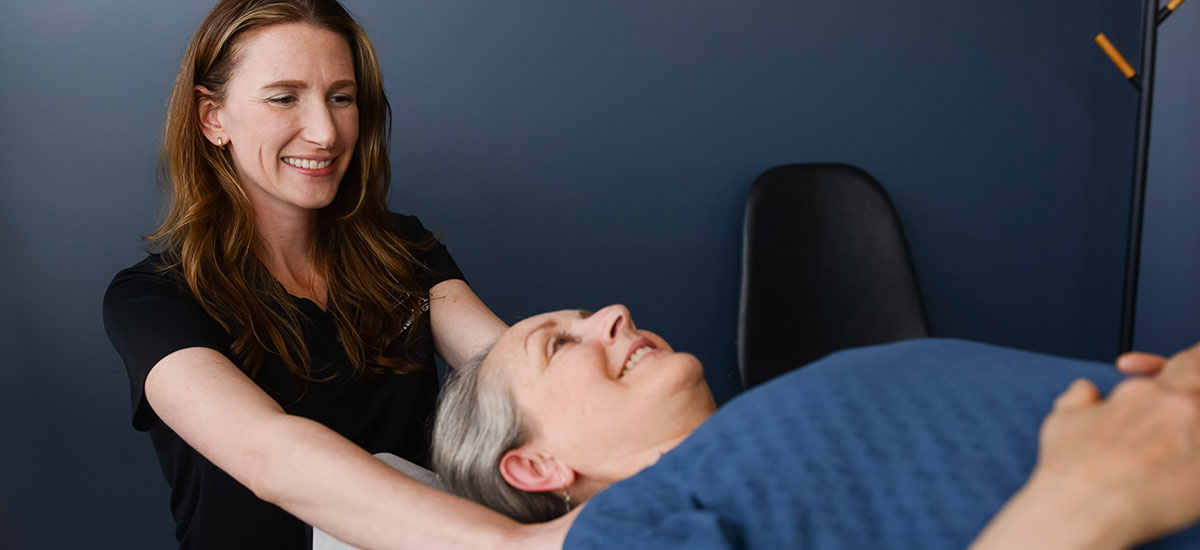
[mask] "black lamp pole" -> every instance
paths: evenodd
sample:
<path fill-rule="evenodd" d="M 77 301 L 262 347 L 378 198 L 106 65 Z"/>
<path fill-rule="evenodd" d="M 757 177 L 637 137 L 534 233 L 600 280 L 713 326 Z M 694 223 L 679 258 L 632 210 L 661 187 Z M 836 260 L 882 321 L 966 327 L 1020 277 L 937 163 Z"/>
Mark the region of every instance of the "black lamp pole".
<path fill-rule="evenodd" d="M 1127 249 L 1125 263 L 1125 276 L 1119 346 L 1119 352 L 1123 353 L 1132 350 L 1136 311 L 1140 258 L 1144 213 L 1144 202 L 1148 162 L 1157 33 L 1157 28 L 1184 0 L 1170 0 L 1167 5 L 1160 8 L 1157 0 L 1146 0 L 1143 18 L 1141 76 L 1137 75 L 1121 55 L 1102 33 L 1095 39 L 1135 88 L 1139 89 L 1139 107 L 1136 137 L 1134 171 L 1134 183 L 1131 194 Z"/>

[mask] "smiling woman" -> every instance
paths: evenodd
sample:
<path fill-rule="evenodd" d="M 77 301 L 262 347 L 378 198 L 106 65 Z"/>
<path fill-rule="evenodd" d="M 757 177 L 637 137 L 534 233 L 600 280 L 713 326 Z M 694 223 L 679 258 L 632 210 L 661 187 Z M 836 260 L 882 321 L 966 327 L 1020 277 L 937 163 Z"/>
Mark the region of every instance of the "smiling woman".
<path fill-rule="evenodd" d="M 372 43 L 343 7 L 334 0 L 221 0 L 199 26 L 185 54 L 172 91 L 162 143 L 162 180 L 172 191 L 169 214 L 150 240 L 152 252 L 145 260 L 117 274 L 104 297 L 104 317 L 109 336 L 125 362 L 130 381 L 134 428 L 149 432 L 168 483 L 178 542 L 185 548 L 308 548 L 308 523 L 358 546 L 479 546 L 554 547 L 562 540 L 562 526 L 525 529 L 500 516 L 407 479 L 370 455 L 389 452 L 419 464 L 427 463 L 427 429 L 438 390 L 434 354 L 455 367 L 493 341 L 505 327 L 468 287 L 447 249 L 413 217 L 387 211 L 389 108 Z"/>
<path fill-rule="evenodd" d="M 483 366 L 513 391 L 515 402 L 531 422 L 528 439 L 499 458 L 499 472 L 511 486 L 532 493 L 570 485 L 572 497 L 581 501 L 615 481 L 644 466 L 687 435 L 716 409 L 699 361 L 691 354 L 675 352 L 658 334 L 636 328 L 628 311 L 620 305 L 607 307 L 589 316 L 572 312 L 554 312 L 518 324 L 498 341 Z M 556 461 L 539 463 L 550 448 Z M 646 422 L 650 418 L 665 419 L 660 422 Z"/>
<path fill-rule="evenodd" d="M 523 522 L 545 521 L 565 514 L 564 497 L 579 502 L 645 466 L 688 435 L 716 408 L 698 360 L 690 354 L 676 352 L 657 334 L 636 328 L 624 306 L 609 306 L 593 314 L 579 310 L 553 312 L 526 319 L 505 333 L 487 353 L 464 365 L 444 391 L 434 435 L 434 465 L 444 483 L 456 493 L 488 505 Z"/>
<path fill-rule="evenodd" d="M 586 500 L 563 546 L 569 549 L 648 548 L 660 549 L 895 548 L 1126 548 L 1196 523 L 1200 509 L 1200 346 L 1178 354 L 1155 379 L 1122 380 L 1112 367 L 960 341 L 928 339 L 842 352 L 744 393 L 716 411 L 696 357 L 674 351 L 657 335 L 635 327 L 626 308 L 613 305 L 591 315 L 565 310 L 532 317 L 512 326 L 487 353 L 455 373 L 443 392 L 434 437 L 434 464 L 447 488 L 527 523 L 558 517 Z M 1153 548 L 1195 548 L 1200 528 L 1156 543 Z M 1105 399 L 1093 383 L 1078 376 L 1113 389 Z"/>
<path fill-rule="evenodd" d="M 295 217 L 330 204 L 336 195 L 340 181 L 352 160 L 358 133 L 355 72 L 352 54 L 345 39 L 334 32 L 304 23 L 287 23 L 256 29 L 243 36 L 236 70 L 221 97 L 202 84 L 195 87 L 200 96 L 199 115 L 204 134 L 210 141 L 227 144 L 237 177 L 259 217 Z"/>

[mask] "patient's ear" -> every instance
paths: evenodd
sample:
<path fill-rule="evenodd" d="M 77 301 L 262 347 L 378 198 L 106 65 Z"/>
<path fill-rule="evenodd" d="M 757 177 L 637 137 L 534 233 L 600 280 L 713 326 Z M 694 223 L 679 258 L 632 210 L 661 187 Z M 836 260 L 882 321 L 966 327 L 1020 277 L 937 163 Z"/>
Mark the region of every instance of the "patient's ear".
<path fill-rule="evenodd" d="M 535 450 L 526 445 L 506 452 L 500 460 L 499 467 L 502 476 L 508 484 L 515 488 L 528 492 L 543 492 L 563 489 L 571 486 L 575 480 L 575 471 L 570 467 L 549 454 Z"/>

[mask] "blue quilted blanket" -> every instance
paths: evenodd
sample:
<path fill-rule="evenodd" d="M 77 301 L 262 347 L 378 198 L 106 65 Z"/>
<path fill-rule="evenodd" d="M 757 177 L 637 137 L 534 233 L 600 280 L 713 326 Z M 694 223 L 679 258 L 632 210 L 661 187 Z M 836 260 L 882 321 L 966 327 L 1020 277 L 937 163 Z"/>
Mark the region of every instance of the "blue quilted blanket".
<path fill-rule="evenodd" d="M 593 497 L 568 534 L 565 549 L 899 549 L 964 548 L 1026 479 L 1036 461 L 1037 432 L 1055 397 L 1076 377 L 1087 377 L 1106 391 L 1121 378 L 1111 365 L 1065 359 L 963 341 L 931 339 L 840 352 L 736 397 L 657 464 Z M 1194 529 L 1155 543 L 1152 548 L 1200 548 L 1200 529 Z"/>

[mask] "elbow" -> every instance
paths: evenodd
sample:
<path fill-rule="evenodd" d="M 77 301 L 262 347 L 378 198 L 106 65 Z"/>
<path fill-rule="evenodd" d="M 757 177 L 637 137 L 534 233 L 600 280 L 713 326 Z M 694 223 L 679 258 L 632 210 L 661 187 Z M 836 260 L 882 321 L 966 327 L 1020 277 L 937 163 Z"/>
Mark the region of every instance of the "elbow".
<path fill-rule="evenodd" d="M 244 471 L 245 479 L 238 479 L 258 498 L 294 513 L 296 507 L 313 503 L 312 493 L 314 467 L 313 459 L 327 453 L 326 440 L 332 433 L 322 425 L 306 418 L 289 415 L 281 415 L 261 427 L 263 431 Z"/>
<path fill-rule="evenodd" d="M 274 458 L 275 452 L 271 449 L 265 449 L 257 454 L 248 462 L 250 466 L 243 473 L 243 479 L 238 480 L 258 498 L 269 503 L 279 505 L 283 486 L 282 476 L 278 470 L 278 461 Z"/>
<path fill-rule="evenodd" d="M 290 448 L 288 433 L 296 427 L 298 418 L 282 415 L 278 420 L 263 427 L 264 432 L 258 440 L 259 444 L 249 451 L 239 481 L 259 499 L 283 507 L 289 490 L 295 482 L 295 477 L 288 470 L 296 464 L 294 450 Z"/>
<path fill-rule="evenodd" d="M 279 496 L 280 492 L 278 486 L 269 479 L 270 475 L 264 472 L 250 475 L 243 483 L 255 496 L 261 500 L 274 504 L 279 505 Z"/>

